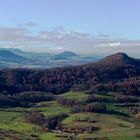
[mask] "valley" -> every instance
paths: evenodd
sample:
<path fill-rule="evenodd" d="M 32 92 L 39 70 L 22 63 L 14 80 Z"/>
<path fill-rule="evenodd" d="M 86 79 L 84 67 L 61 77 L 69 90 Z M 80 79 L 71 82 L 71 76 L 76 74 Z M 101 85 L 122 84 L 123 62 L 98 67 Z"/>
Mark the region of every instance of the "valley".
<path fill-rule="evenodd" d="M 0 140 L 140 140 L 140 29 L 140 0 L 48 0 L 0 0 Z"/>

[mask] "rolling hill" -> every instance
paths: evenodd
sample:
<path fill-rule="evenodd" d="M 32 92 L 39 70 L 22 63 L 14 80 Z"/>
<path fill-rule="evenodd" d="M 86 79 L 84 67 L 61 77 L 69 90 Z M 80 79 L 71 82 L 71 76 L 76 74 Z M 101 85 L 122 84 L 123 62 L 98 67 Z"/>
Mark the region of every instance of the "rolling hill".
<path fill-rule="evenodd" d="M 54 59 L 69 59 L 74 57 L 78 57 L 78 55 L 73 52 L 67 51 L 65 51 L 61 53 L 54 56 Z"/>
<path fill-rule="evenodd" d="M 123 65 L 127 64 L 139 66 L 140 64 L 140 59 L 136 59 L 128 56 L 127 54 L 123 53 L 116 53 L 118 54 L 114 54 L 110 56 L 108 56 L 98 62 L 101 64 L 101 63 L 105 65 L 114 65 L 112 64 L 117 65 L 121 65 L 125 64 Z"/>

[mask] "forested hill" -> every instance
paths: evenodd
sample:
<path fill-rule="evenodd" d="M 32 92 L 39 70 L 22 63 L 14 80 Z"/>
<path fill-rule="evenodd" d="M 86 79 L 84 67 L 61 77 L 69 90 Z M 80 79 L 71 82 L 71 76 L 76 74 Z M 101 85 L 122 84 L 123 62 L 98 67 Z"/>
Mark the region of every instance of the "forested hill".
<path fill-rule="evenodd" d="M 69 89 L 78 90 L 86 90 L 89 92 L 102 92 L 109 91 L 122 92 L 128 94 L 135 94 L 140 95 L 140 60 L 132 58 L 123 53 L 118 53 L 113 55 L 112 55 L 105 58 L 96 63 L 92 63 L 84 65 L 70 67 L 58 68 L 48 69 L 44 70 L 22 69 L 8 69 L 0 70 L 0 92 L 3 93 L 10 93 L 12 94 L 17 93 L 23 91 L 44 91 L 51 92 L 57 94 L 59 94 L 71 90 Z"/>

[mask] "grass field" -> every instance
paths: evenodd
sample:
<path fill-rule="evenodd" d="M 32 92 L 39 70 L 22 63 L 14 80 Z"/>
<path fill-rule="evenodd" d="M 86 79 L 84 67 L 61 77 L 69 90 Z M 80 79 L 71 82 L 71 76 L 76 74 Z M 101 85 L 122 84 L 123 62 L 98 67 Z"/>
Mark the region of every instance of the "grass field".
<path fill-rule="evenodd" d="M 95 131 L 91 133 L 81 133 L 77 134 L 75 139 L 80 140 L 84 140 L 88 138 L 90 139 L 93 138 L 99 138 L 104 137 L 109 139 L 107 140 L 140 140 L 140 128 L 136 128 L 134 122 L 132 121 L 128 121 L 131 119 L 125 118 L 114 114 L 92 113 L 86 112 L 75 113 L 71 113 L 71 107 L 69 106 L 64 106 L 59 104 L 55 101 L 50 101 L 52 102 L 41 102 L 36 104 L 35 106 L 27 108 L 18 107 L 14 108 L 0 108 L 0 139 L 7 140 L 14 140 L 16 136 L 20 138 L 16 140 L 63 140 L 64 138 L 57 137 L 58 133 L 48 132 L 42 132 L 41 130 L 41 126 L 36 125 L 32 124 L 26 122 L 24 117 L 26 111 L 30 112 L 31 111 L 37 111 L 42 113 L 47 117 L 48 117 L 64 113 L 68 115 L 61 123 L 62 125 L 66 125 L 68 127 L 84 127 L 92 125 L 92 126 L 100 128 L 98 131 Z M 89 95 L 82 92 L 75 93 L 73 92 L 68 92 L 68 93 L 60 95 L 68 99 L 72 99 L 80 101 L 84 100 Z M 107 107 L 111 109 L 115 109 L 122 110 L 127 113 L 129 113 L 129 111 L 127 107 L 117 107 L 116 109 L 114 104 L 108 104 L 107 102 Z M 102 95 L 107 98 L 111 98 L 113 97 L 109 95 Z M 92 120 L 92 122 L 86 121 L 88 120 Z M 67 138 L 64 139 L 67 140 Z M 36 137 L 33 136 L 35 135 Z"/>
<path fill-rule="evenodd" d="M 62 106 L 58 104 L 54 101 L 52 102 L 51 102 L 43 104 L 43 107 L 36 107 L 30 108 L 27 110 L 31 110 L 29 111 L 34 110 L 41 112 L 46 116 L 50 116 L 57 115 L 61 113 L 67 113 L 67 115 L 70 111 L 70 108 L 68 107 Z"/>
<path fill-rule="evenodd" d="M 60 95 L 68 99 L 74 99 L 80 101 L 83 99 L 84 99 L 89 96 L 87 95 L 89 94 L 87 94 L 83 92 L 67 92 L 67 93 Z"/>

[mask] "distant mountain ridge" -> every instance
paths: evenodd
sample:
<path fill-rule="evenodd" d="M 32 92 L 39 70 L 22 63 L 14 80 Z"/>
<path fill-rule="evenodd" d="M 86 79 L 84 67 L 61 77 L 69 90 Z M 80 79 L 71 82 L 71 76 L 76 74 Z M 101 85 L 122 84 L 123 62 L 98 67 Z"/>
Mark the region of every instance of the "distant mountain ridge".
<path fill-rule="evenodd" d="M 59 54 L 55 55 L 55 59 L 67 59 L 73 57 L 77 57 L 79 56 L 75 53 L 70 51 L 65 51 Z"/>
<path fill-rule="evenodd" d="M 19 55 L 15 54 L 8 50 L 0 50 L 0 60 L 5 61 L 16 62 L 21 63 L 25 61 L 29 61 L 30 60 L 26 58 Z"/>
<path fill-rule="evenodd" d="M 0 48 L 0 69 L 3 68 L 25 68 L 23 67 L 30 68 L 42 68 L 40 69 L 55 67 L 70 66 L 75 65 L 84 64 L 88 62 L 95 61 L 96 61 L 100 58 L 96 55 L 90 56 L 84 56 L 75 54 L 74 52 L 66 51 L 63 52 L 58 54 L 51 54 L 44 52 L 45 53 L 30 52 L 26 52 L 16 48 Z"/>

